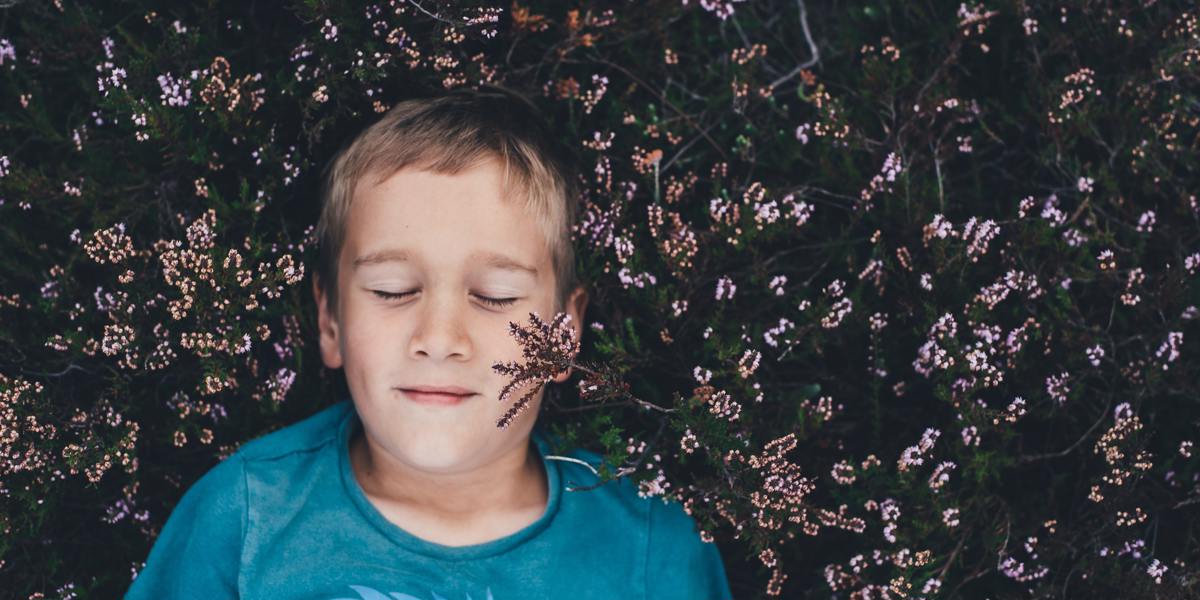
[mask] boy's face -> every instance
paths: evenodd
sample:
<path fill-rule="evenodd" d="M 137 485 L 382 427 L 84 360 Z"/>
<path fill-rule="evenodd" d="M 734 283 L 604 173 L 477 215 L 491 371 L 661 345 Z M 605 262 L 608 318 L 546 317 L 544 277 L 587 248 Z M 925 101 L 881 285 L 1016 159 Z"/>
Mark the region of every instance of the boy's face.
<path fill-rule="evenodd" d="M 528 313 L 535 312 L 548 323 L 554 315 L 555 274 L 540 229 L 518 204 L 502 200 L 502 164 L 490 159 L 454 176 L 406 168 L 374 187 L 372 177 L 363 177 L 354 193 L 339 261 L 339 314 L 329 313 L 324 296 L 314 280 L 323 363 L 330 368 L 344 368 L 347 384 L 367 435 L 393 458 L 419 471 L 449 473 L 475 469 L 526 443 L 538 413 L 544 388 L 506 430 L 495 427 L 505 411 L 533 386 L 517 388 L 506 403 L 497 400 L 509 378 L 492 370 L 494 362 L 524 361 L 519 343 L 509 335 L 509 321 L 528 324 Z M 458 386 L 476 393 L 453 406 L 417 403 L 401 389 L 417 386 Z M 580 287 L 570 297 L 563 310 L 571 315 L 578 341 L 587 294 Z M 537 272 L 505 267 L 489 257 L 503 257 Z M 516 299 L 503 306 L 491 304 L 487 299 Z M 399 298 L 384 298 L 375 292 L 398 294 L 413 292 Z M 554 378 L 561 383 L 570 378 L 569 370 Z"/>

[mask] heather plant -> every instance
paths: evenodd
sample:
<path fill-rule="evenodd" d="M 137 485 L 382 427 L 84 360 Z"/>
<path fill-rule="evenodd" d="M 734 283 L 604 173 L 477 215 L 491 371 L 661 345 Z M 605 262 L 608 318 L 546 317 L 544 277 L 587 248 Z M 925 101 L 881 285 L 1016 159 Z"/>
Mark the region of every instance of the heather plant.
<path fill-rule="evenodd" d="M 593 290 L 580 347 L 571 345 L 564 313 L 510 323 L 526 360 L 492 367 L 514 381 L 501 397 L 515 417 L 531 399 L 508 391 L 573 367 L 573 384 L 548 387 L 539 419 L 569 447 L 597 450 L 601 479 L 630 478 L 643 496 L 678 499 L 700 525 L 699 536 L 720 546 L 736 598 L 1183 598 L 1200 596 L 1200 362 L 1200 207 L 1196 158 L 1200 118 L 1200 12 L 1190 3 L 1149 0 L 906 2 L 662 1 L 626 3 L 296 2 L 286 4 L 4 2 L 0 33 L 0 597 L 112 598 L 126 590 L 175 503 L 192 482 L 240 445 L 346 397 L 345 382 L 319 362 L 311 295 L 320 170 L 341 144 L 400 99 L 441 89 L 496 82 L 528 93 L 581 156 L 581 212 L 574 229 L 579 273 Z"/>

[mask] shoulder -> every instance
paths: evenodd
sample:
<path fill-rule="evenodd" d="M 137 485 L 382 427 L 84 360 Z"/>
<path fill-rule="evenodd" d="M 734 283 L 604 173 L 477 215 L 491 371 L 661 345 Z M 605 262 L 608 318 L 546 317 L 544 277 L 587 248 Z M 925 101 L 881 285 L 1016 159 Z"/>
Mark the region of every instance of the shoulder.
<path fill-rule="evenodd" d="M 650 505 L 646 561 L 647 585 L 647 597 L 725 600 L 731 597 L 722 556 L 716 543 L 703 541 L 697 522 L 676 499 L 656 498 Z"/>
<path fill-rule="evenodd" d="M 127 600 L 170 596 L 177 590 L 186 589 L 200 597 L 230 597 L 236 594 L 237 579 L 248 521 L 245 471 L 243 458 L 235 453 L 213 466 L 189 487 L 172 510 L 150 549 L 143 568 L 136 576 L 125 596 Z"/>
<path fill-rule="evenodd" d="M 652 481 L 638 485 L 631 477 L 622 477 L 600 484 L 601 479 L 598 472 L 603 461 L 602 454 L 583 448 L 576 447 L 554 456 L 552 445 L 559 440 L 554 435 L 542 430 L 536 430 L 548 459 L 557 459 L 564 494 L 592 496 L 606 499 L 624 506 L 640 519 L 645 527 L 675 533 L 689 531 L 698 536 L 698 529 L 679 501 L 660 495 L 663 490 Z"/>
<path fill-rule="evenodd" d="M 176 521 L 183 520 L 193 524 L 201 523 L 210 524 L 217 522 L 236 523 L 240 531 L 244 520 L 246 504 L 246 475 L 244 459 L 235 453 L 211 467 L 190 486 L 186 490 L 173 510 L 169 518 Z"/>
<path fill-rule="evenodd" d="M 350 400 L 343 400 L 316 413 L 302 420 L 244 443 L 235 454 L 241 456 L 247 462 L 276 459 L 293 453 L 314 450 L 332 442 L 336 439 L 339 425 L 352 408 Z"/>
<path fill-rule="evenodd" d="M 725 600 L 731 597 L 720 551 L 714 542 L 704 542 L 697 522 L 678 500 L 659 495 L 660 489 L 648 483 L 641 486 L 628 477 L 611 480 L 602 485 L 596 472 L 602 462 L 602 456 L 589 450 L 576 448 L 563 455 L 571 460 L 559 462 L 565 503 L 569 500 L 573 511 L 588 515 L 586 522 L 574 521 L 576 527 L 594 527 L 607 532 L 642 532 L 628 539 L 638 539 L 636 554 L 640 572 L 649 597 L 663 599 L 686 599 Z"/>
<path fill-rule="evenodd" d="M 662 499 L 649 494 L 629 476 L 612 479 L 602 483 L 599 471 L 603 462 L 603 455 L 584 448 L 576 447 L 557 455 L 551 455 L 546 458 L 556 460 L 561 480 L 560 485 L 565 501 L 576 507 L 584 508 L 592 516 L 600 515 L 607 527 L 628 531 L 647 531 L 651 524 L 651 511 L 656 510 L 653 505 L 662 503 Z"/>
<path fill-rule="evenodd" d="M 674 543 L 682 542 L 690 544 L 694 541 L 703 543 L 697 521 L 686 511 L 681 503 L 677 500 L 656 495 L 649 503 L 648 526 L 652 544 L 667 541 Z"/>
<path fill-rule="evenodd" d="M 552 463 L 558 474 L 563 506 L 573 514 L 577 511 L 595 517 L 600 515 L 607 525 L 627 530 L 631 527 L 641 530 L 645 526 L 648 504 L 644 498 L 639 497 L 635 484 L 627 478 L 613 479 L 602 484 L 598 473 L 604 458 L 599 454 L 583 448 L 566 445 L 551 432 L 540 427 L 534 429 L 534 440 L 539 446 L 548 467 Z"/>

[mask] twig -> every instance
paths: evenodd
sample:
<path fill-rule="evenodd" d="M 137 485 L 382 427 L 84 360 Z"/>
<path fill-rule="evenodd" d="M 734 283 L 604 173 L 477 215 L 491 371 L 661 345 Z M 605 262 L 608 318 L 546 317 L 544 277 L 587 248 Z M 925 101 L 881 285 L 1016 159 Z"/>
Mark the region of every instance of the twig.
<path fill-rule="evenodd" d="M 1195 504 L 1200 504 L 1200 496 L 1190 498 L 1179 502 L 1172 507 L 1174 509 L 1178 509 L 1187 506 Z"/>
<path fill-rule="evenodd" d="M 640 399 L 627 392 L 623 392 L 624 396 L 633 402 L 641 406 L 659 411 L 665 413 L 671 413 L 678 411 L 672 408 L 664 408 L 653 403 L 646 401 Z M 571 361 L 570 366 L 576 369 L 598 377 L 600 373 L 592 369 Z"/>
<path fill-rule="evenodd" d="M 1064 225 L 1073 223 L 1079 216 L 1082 212 L 1090 203 L 1090 195 L 1083 200 L 1083 201 L 1076 209 L 1071 216 L 1067 221 L 1065 221 Z"/>
<path fill-rule="evenodd" d="M 608 408 L 631 406 L 636 406 L 636 403 L 627 401 L 625 402 L 601 403 L 565 408 L 559 408 L 555 407 L 555 413 L 559 414 L 583 412 Z"/>
<path fill-rule="evenodd" d="M 1018 458 L 1020 463 L 1025 464 L 1045 459 L 1063 457 L 1072 451 L 1088 438 L 1105 419 L 1108 415 L 1108 410 L 1111 405 L 1111 397 L 1107 403 L 1098 420 L 1075 442 L 1067 448 L 1059 452 L 1050 453 L 1035 455 L 1024 455 Z"/>
<path fill-rule="evenodd" d="M 701 130 L 698 124 L 693 121 L 690 116 L 672 103 L 661 93 L 630 71 L 622 66 L 602 58 L 596 58 L 597 62 L 611 67 L 620 71 L 635 82 L 658 97 L 659 100 L 678 114 L 683 118 L 696 130 L 701 131 L 701 135 L 706 139 L 721 156 L 724 161 L 729 159 L 723 148 L 707 134 L 707 130 Z"/>
<path fill-rule="evenodd" d="M 652 455 L 654 450 L 655 445 L 661 436 L 667 421 L 664 419 L 660 421 L 659 428 L 654 437 L 632 466 L 619 468 L 614 476 L 610 481 L 619 479 L 630 474 L 635 473 L 648 456 Z M 600 481 L 593 485 L 582 487 L 568 487 L 565 491 L 587 491 L 599 487 L 606 482 Z M 599 474 L 593 468 L 594 473 Z"/>
<path fill-rule="evenodd" d="M 555 455 L 545 455 L 544 458 L 551 460 L 559 460 L 573 462 L 585 466 L 595 474 L 598 475 L 598 471 L 589 463 L 580 459 Z"/>
<path fill-rule="evenodd" d="M 717 121 L 705 128 L 701 133 L 702 134 L 695 137 L 676 152 L 660 169 L 664 171 L 678 158 L 700 139 L 714 126 L 720 121 Z"/>
<path fill-rule="evenodd" d="M 952 552 L 945 564 L 939 572 L 936 578 L 940 581 L 943 580 L 946 573 L 964 546 L 967 536 L 963 535 L 960 539 L 956 547 Z"/>
<path fill-rule="evenodd" d="M 820 60 L 819 51 L 813 40 L 807 21 L 806 8 L 804 0 L 797 0 L 800 14 L 800 20 L 806 41 L 810 51 L 811 55 L 810 59 L 797 66 L 791 71 L 772 82 L 769 87 L 772 92 L 780 85 L 786 82 L 797 75 L 803 70 L 815 65 Z"/>
<path fill-rule="evenodd" d="M 935 169 L 938 185 L 938 190 L 939 208 L 940 212 L 945 213 L 945 208 L 943 184 L 943 179 L 940 166 L 941 162 L 940 157 L 937 155 L 935 147 L 934 151 Z"/>
<path fill-rule="evenodd" d="M 430 12 L 423 7 L 415 0 L 406 0 L 411 4 L 417 8 L 422 12 L 427 15 L 435 19 L 457 27 L 459 24 L 444 18 L 436 14 Z"/>
<path fill-rule="evenodd" d="M 51 377 L 60 377 L 73 370 L 79 370 L 89 374 L 94 374 L 94 372 L 72 363 L 63 370 L 56 373 L 52 373 L 28 370 L 23 368 L 22 371 L 28 374 L 39 375 Z"/>
<path fill-rule="evenodd" d="M 736 16 L 730 16 L 732 17 L 725 22 L 732 22 L 743 43 L 743 47 L 748 51 L 753 45 L 741 27 Z"/>

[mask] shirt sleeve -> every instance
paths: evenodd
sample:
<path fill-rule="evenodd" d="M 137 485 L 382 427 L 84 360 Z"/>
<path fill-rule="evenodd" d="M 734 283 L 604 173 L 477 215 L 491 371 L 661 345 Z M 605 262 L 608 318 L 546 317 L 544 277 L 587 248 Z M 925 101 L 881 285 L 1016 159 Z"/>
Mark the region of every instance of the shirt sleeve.
<path fill-rule="evenodd" d="M 126 594 L 125 600 L 203 598 L 207 600 L 238 599 L 237 581 L 247 516 L 247 496 L 243 458 L 235 453 L 209 470 L 188 489 L 171 513 L 151 549 L 144 567 L 136 577 Z"/>
<path fill-rule="evenodd" d="M 680 502 L 672 500 L 664 504 L 661 498 L 653 498 L 650 502 L 646 570 L 646 598 L 657 600 L 731 600 L 732 596 L 719 550 L 716 544 L 705 542 L 701 539 L 694 519 L 684 511 Z"/>

